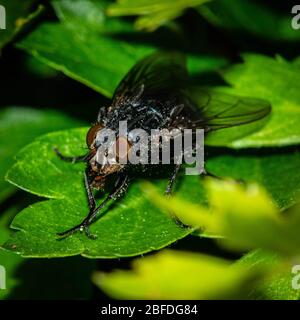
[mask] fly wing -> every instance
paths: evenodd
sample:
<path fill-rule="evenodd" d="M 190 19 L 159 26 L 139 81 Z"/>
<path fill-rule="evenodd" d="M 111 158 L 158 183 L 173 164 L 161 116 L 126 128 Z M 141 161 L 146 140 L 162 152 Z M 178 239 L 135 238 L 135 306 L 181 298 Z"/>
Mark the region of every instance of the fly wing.
<path fill-rule="evenodd" d="M 174 52 L 158 52 L 146 57 L 139 62 L 131 69 L 118 86 L 113 97 L 112 107 L 120 106 L 129 102 L 138 102 L 144 99 L 151 99 L 161 104 L 184 105 L 188 115 L 193 118 L 195 127 L 205 128 L 209 131 L 245 124 L 261 119 L 270 113 L 271 107 L 267 101 L 261 99 L 241 97 L 210 90 L 193 90 L 187 88 L 188 78 L 188 74 L 186 68 L 186 63 L 184 55 Z"/>
<path fill-rule="evenodd" d="M 199 120 L 194 121 L 194 126 L 204 128 L 208 131 L 231 127 L 250 123 L 261 119 L 268 115 L 271 110 L 271 106 L 269 102 L 261 99 L 246 97 L 240 97 L 215 91 L 203 90 L 198 90 L 192 94 L 192 105 L 197 107 L 199 111 Z"/>
<path fill-rule="evenodd" d="M 183 54 L 172 52 L 158 52 L 146 57 L 139 62 L 131 69 L 118 86 L 114 94 L 112 106 L 114 107 L 130 101 L 138 100 L 142 98 L 152 98 L 164 102 L 164 100 L 169 99 L 171 94 L 173 99 L 175 95 L 180 95 L 181 90 L 187 82 L 188 76 L 185 64 L 185 58 Z"/>

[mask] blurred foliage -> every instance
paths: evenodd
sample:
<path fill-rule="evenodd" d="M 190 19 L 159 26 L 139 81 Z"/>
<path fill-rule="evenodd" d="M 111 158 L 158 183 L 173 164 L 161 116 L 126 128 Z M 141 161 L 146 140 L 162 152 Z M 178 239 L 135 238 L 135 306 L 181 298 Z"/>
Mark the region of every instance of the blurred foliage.
<path fill-rule="evenodd" d="M 198 8 L 199 12 L 211 23 L 225 30 L 233 32 L 236 31 L 239 33 L 245 31 L 249 33 L 263 38 L 267 41 L 299 41 L 300 37 L 300 34 L 291 28 L 291 9 L 295 3 L 290 5 L 288 11 L 276 10 L 276 5 L 272 6 L 273 2 L 269 2 L 269 7 L 267 2 L 244 0 L 216 0 Z"/>
<path fill-rule="evenodd" d="M 113 90 L 121 79 L 121 76 L 125 73 L 133 66 L 135 62 L 151 49 L 144 46 L 135 46 L 119 41 L 114 41 L 109 37 L 94 31 L 89 24 L 82 24 L 80 28 L 80 37 L 77 30 L 78 24 L 76 18 L 73 25 L 71 20 L 68 24 L 52 23 L 46 23 L 42 24 L 26 38 L 19 43 L 18 47 L 25 49 L 36 57 L 50 66 L 83 83 L 98 91 L 106 96 L 110 97 Z"/>
<path fill-rule="evenodd" d="M 134 261 L 133 266 L 133 271 L 116 271 L 110 274 L 96 273 L 93 278 L 94 282 L 111 295 L 116 298 L 127 299 L 215 299 L 241 297 L 241 291 L 246 290 L 246 286 L 251 286 L 250 279 L 252 283 L 259 277 L 262 270 L 248 270 L 240 265 L 234 265 L 225 260 L 204 255 L 192 253 L 171 251 L 166 250 L 158 254 Z"/>
<path fill-rule="evenodd" d="M 34 5 L 38 1 L 34 0 L 21 1 L 19 0 L 2 0 L 1 5 L 5 8 L 6 20 L 6 30 L 1 30 L 0 37 L 0 50 L 7 44 L 11 41 L 21 32 L 36 18 L 42 13 L 44 7 L 40 6 L 33 9 Z"/>
<path fill-rule="evenodd" d="M 58 71 L 41 62 L 33 56 L 27 56 L 25 67 L 29 70 L 31 74 L 35 75 L 40 78 L 50 79 L 58 75 Z"/>
<path fill-rule="evenodd" d="M 292 288 L 291 284 L 293 275 L 291 272 L 292 264 L 281 261 L 276 254 L 259 250 L 253 251 L 245 255 L 236 263 L 207 255 L 187 252 L 166 250 L 152 256 L 141 259 L 135 259 L 132 264 L 132 271 L 118 270 L 111 273 L 96 272 L 93 276 L 93 282 L 112 297 L 119 299 L 241 299 L 252 299 L 299 300 L 299 291 Z"/>
<path fill-rule="evenodd" d="M 174 214 L 184 223 L 188 225 L 204 229 L 206 233 L 215 234 L 221 237 L 220 242 L 224 245 L 232 250 L 244 251 L 256 248 L 262 248 L 267 250 L 274 251 L 287 256 L 297 256 L 299 253 L 299 246 L 300 238 L 298 230 L 300 222 L 300 216 L 299 203 L 284 212 L 280 212 L 264 190 L 257 185 L 251 184 L 245 187 L 236 182 L 212 180 L 208 180 L 205 185 L 208 193 L 209 208 L 198 206 L 177 198 L 167 199 L 161 196 L 159 192 L 149 185 L 145 189 L 151 198 L 158 206 L 168 210 Z M 235 199 L 234 203 L 231 199 Z"/>
<path fill-rule="evenodd" d="M 47 23 L 42 24 L 16 45 L 32 54 L 41 61 L 107 96 L 111 97 L 117 85 L 123 77 L 138 60 L 164 44 L 172 37 L 176 42 L 183 41 L 179 35 L 172 30 L 167 30 L 166 34 L 155 37 L 157 44 L 137 40 L 133 42 L 125 40 L 131 37 L 134 41 L 135 32 L 126 21 L 118 20 L 112 22 L 104 16 L 105 5 L 99 5 L 95 1 L 85 0 L 65 0 L 52 2 L 61 22 Z M 194 74 L 203 71 L 210 71 L 225 65 L 227 59 L 211 56 L 190 54 L 188 63 Z M 78 20 L 80 15 L 80 24 Z"/>
<path fill-rule="evenodd" d="M 291 286 L 294 275 L 291 271 L 293 266 L 299 263 L 298 258 L 284 262 L 278 269 L 274 269 L 274 266 L 278 266 L 282 261 L 277 253 L 272 253 L 258 249 L 253 251 L 252 251 L 242 257 L 237 263 L 242 266 L 268 269 L 267 276 L 261 279 L 259 285 L 255 286 L 248 292 L 247 297 L 249 299 L 253 299 L 257 300 L 261 299 L 276 300 L 299 300 L 300 298 L 299 290 L 295 289 Z"/>
<path fill-rule="evenodd" d="M 299 32 L 291 27 L 291 9 L 294 3 L 250 0 L 182 0 L 174 1 L 126 0 L 120 1 L 98 0 L 61 0 L 43 1 L 2 0 L 7 12 L 7 30 L 0 30 L 1 109 L 0 114 L 0 211 L 0 264 L 6 266 L 8 290 L 0 292 L 0 299 L 21 298 L 90 298 L 104 294 L 116 298 L 271 299 L 299 299 L 299 291 L 292 289 L 292 266 L 299 263 L 299 201 L 300 197 L 299 148 L 300 137 L 299 108 Z M 153 184 L 135 180 L 124 199 L 104 211 L 99 220 L 91 226 L 91 231 L 99 236 L 96 240 L 89 240 L 81 233 L 58 242 L 56 234 L 82 221 L 88 210 L 82 179 L 83 166 L 64 163 L 55 156 L 53 149 L 56 145 L 67 155 L 84 154 L 86 135 L 86 121 L 94 122 L 98 107 L 106 104 L 126 72 L 142 57 L 156 50 L 177 50 L 186 54 L 192 94 L 201 101 L 202 89 L 208 90 L 213 97 L 226 93 L 236 97 L 252 97 L 265 99 L 273 105 L 270 117 L 256 123 L 213 132 L 206 139 L 206 168 L 216 176 L 244 181 L 240 184 L 225 180 L 219 181 L 190 176 L 181 176 L 176 185 L 176 197 L 167 200 L 161 196 L 166 185 L 168 172 L 164 169 L 150 177 Z M 115 268 L 128 267 L 129 258 L 172 245 L 173 249 L 134 259 L 131 270 L 110 271 Z M 179 227 L 169 215 L 174 213 L 190 227 Z M 93 277 L 93 281 L 103 292 L 93 292 L 90 274 L 96 268 L 100 270 Z M 66 257 L 62 259 L 25 259 L 21 257 L 53 258 Z M 101 259 L 96 267 L 96 259 L 84 259 L 75 255 Z M 182 237 L 187 245 L 182 252 L 180 245 Z M 47 199 L 42 201 L 30 193 Z"/>
<path fill-rule="evenodd" d="M 116 271 L 110 274 L 96 273 L 93 278 L 94 282 L 110 295 L 116 298 L 171 299 L 233 299 L 240 298 L 298 299 L 299 293 L 291 287 L 291 267 L 298 261 L 299 251 L 299 219 L 300 213 L 299 204 L 286 212 L 280 213 L 265 192 L 256 185 L 250 185 L 245 188 L 235 182 L 214 180 L 209 179 L 206 184 L 210 206 L 209 208 L 197 206 L 176 197 L 167 200 L 152 186 L 148 184 L 146 189 L 148 195 L 159 207 L 176 216 L 185 224 L 199 227 L 205 229 L 206 233 L 217 234 L 218 243 L 233 250 L 244 250 L 254 248 L 261 248 L 266 251 L 253 251 L 236 263 L 219 260 L 210 256 L 172 251 L 165 251 L 148 258 L 135 260 L 132 271 Z"/>
<path fill-rule="evenodd" d="M 164 24 L 170 20 L 174 19 L 181 15 L 185 9 L 192 7 L 198 6 L 211 0 L 179 0 L 175 1 L 171 0 L 155 0 L 151 1 L 145 0 L 120 0 L 115 4 L 113 4 L 108 7 L 107 12 L 109 16 L 128 16 L 137 15 L 142 16 L 136 20 L 135 25 L 137 29 L 146 29 L 152 31 Z"/>
<path fill-rule="evenodd" d="M 0 250 L 0 262 L 2 266 L 6 268 L 6 280 L 7 278 L 6 284 L 7 290 L 3 291 L 2 289 L 0 292 L 0 299 L 3 299 L 8 296 L 11 292 L 17 285 L 18 283 L 16 279 L 14 274 L 17 268 L 21 264 L 22 260 L 21 256 L 16 255 L 11 252 L 5 252 L 4 250 Z M 12 206 L 9 210 L 0 216 L 0 242 L 3 243 L 6 241 L 10 233 L 7 227 L 9 225 L 10 221 L 14 215 L 18 213 L 19 208 Z"/>
<path fill-rule="evenodd" d="M 207 164 L 207 169 L 219 177 L 228 177 L 244 181 L 250 183 L 256 182 L 262 185 L 272 197 L 280 209 L 285 209 L 296 203 L 299 199 L 300 189 L 300 176 L 298 173 L 298 169 L 300 161 L 299 147 L 285 148 L 275 149 L 271 148 L 259 149 L 251 149 L 236 151 L 228 149 L 208 149 Z"/>

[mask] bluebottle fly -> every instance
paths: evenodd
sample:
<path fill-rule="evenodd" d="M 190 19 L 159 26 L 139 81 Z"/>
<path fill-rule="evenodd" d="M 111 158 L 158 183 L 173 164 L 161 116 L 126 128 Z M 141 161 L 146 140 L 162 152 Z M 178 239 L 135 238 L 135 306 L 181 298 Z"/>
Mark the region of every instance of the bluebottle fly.
<path fill-rule="evenodd" d="M 90 224 L 95 220 L 97 215 L 110 201 L 114 201 L 124 194 L 136 171 L 140 170 L 145 171 L 150 170 L 151 165 L 117 164 L 101 163 L 97 162 L 96 153 L 102 142 L 98 140 L 98 134 L 102 129 L 107 128 L 117 131 L 120 121 L 127 121 L 129 130 L 140 128 L 150 133 L 151 129 L 174 128 L 181 130 L 188 128 L 194 129 L 199 128 L 204 130 L 206 134 L 214 130 L 245 124 L 262 119 L 270 113 L 271 108 L 268 102 L 260 99 L 235 97 L 230 95 L 219 93 L 214 94 L 205 90 L 198 92 L 196 102 L 189 93 L 188 78 L 184 56 L 178 53 L 167 53 L 159 52 L 146 57 L 136 64 L 123 79 L 115 91 L 111 105 L 107 108 L 101 108 L 97 118 L 97 122 L 91 127 L 87 134 L 86 141 L 89 150 L 87 154 L 79 157 L 67 157 L 63 155 L 56 149 L 57 155 L 63 160 L 71 162 L 85 162 L 87 166 L 84 175 L 85 186 L 89 203 L 90 211 L 80 224 L 58 235 L 65 237 L 79 231 L 84 231 L 88 237 L 93 238 L 89 228 Z M 114 186 L 104 201 L 97 206 L 92 189 L 103 189 L 106 184 L 107 178 L 114 176 Z M 170 194 L 181 165 L 175 164 L 166 189 L 166 194 Z M 117 142 L 122 141 L 128 153 L 135 142 L 128 137 L 117 136 Z M 203 174 L 207 173 L 203 169 Z"/>

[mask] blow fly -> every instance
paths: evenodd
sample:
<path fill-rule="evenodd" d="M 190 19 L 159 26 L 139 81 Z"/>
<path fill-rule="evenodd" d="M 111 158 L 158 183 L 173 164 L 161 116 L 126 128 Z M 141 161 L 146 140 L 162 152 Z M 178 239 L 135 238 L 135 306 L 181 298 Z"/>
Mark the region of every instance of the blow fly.
<path fill-rule="evenodd" d="M 89 130 L 86 137 L 86 142 L 89 149 L 87 155 L 76 157 L 66 157 L 57 150 L 55 151 L 62 160 L 73 162 L 85 161 L 87 166 L 83 176 L 90 210 L 86 218 L 78 225 L 58 235 L 65 237 L 79 231 L 84 231 L 88 237 L 93 238 L 88 227 L 95 219 L 100 210 L 110 202 L 116 200 L 125 193 L 129 183 L 135 172 L 140 170 L 146 173 L 151 166 L 129 163 L 123 164 L 119 162 L 111 163 L 99 160 L 99 151 L 103 143 L 100 133 L 104 129 L 110 129 L 117 133 L 115 144 L 122 145 L 122 152 L 116 146 L 115 151 L 116 158 L 126 157 L 134 147 L 137 142 L 133 137 L 120 135 L 118 131 L 120 121 L 127 121 L 127 130 L 142 129 L 149 133 L 153 129 L 178 129 L 182 131 L 187 128 L 204 130 L 205 134 L 215 130 L 249 123 L 263 118 L 270 113 L 271 108 L 268 102 L 260 99 L 235 97 L 230 95 L 201 90 L 197 94 L 197 99 L 193 98 L 187 85 L 188 79 L 184 56 L 178 53 L 159 52 L 146 57 L 136 64 L 123 79 L 115 91 L 111 105 L 107 108 L 101 108 L 97 117 L 97 121 Z M 105 200 L 97 206 L 92 189 L 102 190 L 106 185 L 109 176 L 114 180 L 114 184 Z M 177 175 L 182 164 L 172 164 L 172 170 L 166 190 L 166 194 L 170 195 Z M 205 168 L 202 173 L 206 174 Z"/>

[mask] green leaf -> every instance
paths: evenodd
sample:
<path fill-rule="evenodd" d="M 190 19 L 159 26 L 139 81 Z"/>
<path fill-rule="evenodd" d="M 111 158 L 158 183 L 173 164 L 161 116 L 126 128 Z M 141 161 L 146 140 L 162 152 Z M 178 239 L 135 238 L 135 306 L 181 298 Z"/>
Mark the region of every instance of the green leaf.
<path fill-rule="evenodd" d="M 92 272 L 95 268 L 95 262 L 90 260 L 79 257 L 74 257 L 66 259 L 41 259 L 37 260 L 29 259 L 24 259 L 20 256 L 12 252 L 7 251 L 0 249 L 0 265 L 4 266 L 6 271 L 6 290 L 0 290 L 0 299 L 24 299 L 25 296 L 28 299 L 88 299 L 92 297 L 93 288 L 89 279 Z M 8 227 L 12 219 L 22 207 L 26 206 L 33 200 L 25 194 L 24 197 L 18 196 L 18 202 L 0 215 L 0 242 L 1 244 L 8 239 L 11 232 Z M 43 286 L 39 285 L 43 282 Z"/>
<path fill-rule="evenodd" d="M 179 30 L 168 29 L 167 34 L 159 37 L 158 33 L 153 34 L 152 38 L 145 34 L 134 32 L 132 24 L 122 19 L 107 17 L 105 12 L 110 2 L 108 1 L 102 1 L 100 2 L 88 0 L 52 0 L 52 3 L 57 15 L 62 23 L 72 29 L 78 32 L 79 28 L 87 29 L 91 32 L 108 36 L 112 36 L 111 41 L 121 40 L 123 35 L 128 36 L 128 33 L 132 38 L 137 37 L 141 43 L 145 42 L 146 44 L 151 38 L 153 43 L 158 43 L 157 47 L 164 47 L 168 44 L 172 46 L 172 42 L 176 42 L 178 51 L 182 45 L 182 48 L 186 46 L 187 37 L 182 38 Z M 226 58 L 222 56 L 217 56 L 213 54 L 209 53 L 203 49 L 203 43 L 199 45 L 198 49 L 193 42 L 191 50 L 193 52 L 199 52 L 199 54 L 191 53 L 188 60 L 188 69 L 192 76 L 202 72 L 212 71 L 225 66 L 228 62 Z M 131 49 L 133 53 L 137 44 L 133 42 L 134 48 Z M 114 50 L 118 50 L 118 45 L 116 45 Z"/>
<path fill-rule="evenodd" d="M 206 166 L 208 171 L 220 177 L 227 178 L 225 177 L 233 178 L 237 180 L 241 179 L 249 183 L 254 182 L 258 183 L 264 187 L 277 204 L 279 208 L 284 209 L 289 207 L 296 203 L 299 199 L 300 191 L 300 174 L 298 169 L 300 161 L 300 154 L 298 148 L 264 149 L 243 150 L 221 149 L 208 149 Z"/>
<path fill-rule="evenodd" d="M 63 240 L 58 240 L 57 234 L 76 225 L 81 222 L 88 212 L 88 205 L 83 180 L 84 164 L 72 164 L 64 162 L 57 157 L 53 150 L 57 145 L 64 154 L 71 155 L 85 154 L 85 136 L 88 129 L 83 128 L 44 135 L 23 149 L 17 156 L 17 161 L 7 174 L 7 180 L 23 189 L 40 196 L 53 199 L 37 203 L 27 208 L 17 215 L 13 221 L 11 227 L 19 231 L 15 232 L 5 245 L 6 249 L 17 252 L 26 257 L 57 257 L 77 255 L 93 258 L 112 258 L 137 255 L 164 247 L 192 232 L 193 229 L 182 228 L 175 223 L 173 219 L 158 209 L 144 195 L 144 190 L 140 183 L 132 183 L 125 197 L 105 210 L 98 221 L 92 224 L 91 232 L 99 237 L 95 240 L 91 240 L 84 234 L 75 234 Z M 198 176 L 186 176 L 178 191 L 181 197 L 194 201 L 205 202 L 205 197 Z M 158 183 L 162 194 L 166 187 L 167 181 L 163 180 Z"/>
<path fill-rule="evenodd" d="M 84 136 L 87 129 L 71 131 L 48 135 L 38 140 L 18 154 L 17 162 L 8 174 L 8 179 L 13 183 L 26 190 L 44 197 L 53 198 L 61 200 L 43 202 L 25 210 L 16 217 L 13 223 L 13 227 L 24 231 L 16 233 L 6 245 L 6 249 L 17 246 L 17 251 L 26 256 L 59 256 L 81 254 L 89 256 L 106 257 L 134 255 L 162 247 L 189 233 L 178 228 L 159 211 L 144 197 L 144 187 L 137 183 L 130 188 L 126 197 L 116 206 L 111 209 L 92 226 L 92 231 L 99 234 L 99 242 L 86 239 L 83 234 L 63 241 L 56 241 L 56 232 L 63 231 L 79 223 L 87 213 L 86 199 L 82 179 L 82 166 L 65 163 L 56 158 L 52 150 L 54 146 L 61 146 L 62 151 L 71 155 L 82 154 L 84 149 Z M 238 179 L 242 178 L 248 181 L 260 181 L 275 198 L 280 207 L 290 207 L 297 199 L 296 195 L 300 188 L 300 179 L 297 169 L 299 161 L 299 153 L 290 151 L 290 153 L 274 154 L 268 151 L 265 155 L 255 156 L 228 149 L 224 149 L 222 153 L 208 160 L 208 167 L 211 172 L 221 176 L 230 176 Z M 186 176 L 178 183 L 179 189 L 175 194 L 191 203 L 206 203 L 206 197 L 198 176 Z M 137 231 L 132 236 L 134 240 L 129 243 L 126 239 L 120 238 L 120 234 L 128 234 L 133 229 Z M 160 183 L 161 191 L 166 187 L 166 181 Z M 283 169 L 274 176 L 274 171 L 279 167 Z M 57 212 L 64 212 L 64 218 L 58 217 Z M 42 239 L 46 246 L 40 246 L 38 239 Z M 117 239 L 122 239 L 122 245 L 118 246 Z M 77 237 L 85 241 L 83 246 Z M 41 150 L 37 159 L 36 155 L 37 150 Z M 119 225 L 122 220 L 127 223 Z M 157 236 L 163 233 L 166 237 Z M 139 224 L 144 218 L 145 222 Z"/>
<path fill-rule="evenodd" d="M 206 72 L 212 72 L 217 70 L 228 65 L 228 62 L 226 58 L 221 56 L 202 54 L 189 54 L 187 58 L 187 68 L 190 76 L 192 77 L 196 77 Z M 197 84 L 198 82 L 196 78 Z"/>
<path fill-rule="evenodd" d="M 65 24 L 70 28 L 77 30 L 87 28 L 97 33 L 102 32 L 104 33 L 133 31 L 131 24 L 121 20 L 117 19 L 110 19 L 106 16 L 105 11 L 107 7 L 110 2 L 107 0 L 98 1 L 92 0 L 52 0 L 51 3 L 60 21 Z"/>
<path fill-rule="evenodd" d="M 79 126 L 80 122 L 72 119 L 64 114 L 54 111 L 47 110 L 43 111 L 39 111 L 34 109 L 19 107 L 7 107 L 9 108 L 2 109 L 0 113 L 0 202 L 4 199 L 15 190 L 15 189 L 4 181 L 4 175 L 9 168 L 14 162 L 14 157 L 18 151 L 37 137 L 42 134 L 53 131 Z"/>
<path fill-rule="evenodd" d="M 88 31 L 82 32 L 80 36 L 74 31 L 63 26 L 57 23 L 46 23 L 41 25 L 26 38 L 18 43 L 18 47 L 24 49 L 48 65 L 81 82 L 108 97 L 111 97 L 114 90 L 122 78 L 136 62 L 146 54 L 151 52 L 151 48 L 140 45 L 133 45 L 119 41 L 115 41 L 108 37 Z"/>
<path fill-rule="evenodd" d="M 43 6 L 39 6 L 33 13 L 31 9 L 36 0 L 29 0 L 25 1 L 15 0 L 1 0 L 1 6 L 5 7 L 6 25 L 6 29 L 0 31 L 0 49 L 4 47 L 8 43 L 13 40 L 16 36 L 18 34 L 43 11 Z"/>
<path fill-rule="evenodd" d="M 248 269 L 240 265 L 235 265 L 226 260 L 202 254 L 165 250 L 153 256 L 137 259 L 132 263 L 133 270 L 127 271 L 116 271 L 109 273 L 96 273 L 93 277 L 93 282 L 109 295 L 117 299 L 220 299 L 237 297 L 241 298 L 244 291 L 249 285 L 249 279 L 253 283 L 259 277 L 261 270 L 257 270 L 249 272 Z"/>
<path fill-rule="evenodd" d="M 170 20 L 174 19 L 181 15 L 185 9 L 192 7 L 198 6 L 209 1 L 210 0 L 178 0 L 175 2 L 171 0 L 120 0 L 115 4 L 111 4 L 108 8 L 107 13 L 111 16 L 126 16 L 137 15 L 141 16 L 136 22 L 137 29 L 146 29 L 152 31 L 164 24 Z"/>
<path fill-rule="evenodd" d="M 292 64 L 297 67 L 300 67 L 300 56 L 299 56 L 293 60 Z"/>
<path fill-rule="evenodd" d="M 293 289 L 292 284 L 292 280 L 295 275 L 291 272 L 292 270 L 292 266 L 296 264 L 296 261 L 288 261 L 283 267 L 282 264 L 278 270 L 278 266 L 281 262 L 280 257 L 276 254 L 260 250 L 252 251 L 241 258 L 237 263 L 241 266 L 251 267 L 249 268 L 260 266 L 263 268 L 267 268 L 270 270 L 277 268 L 277 272 L 272 272 L 269 277 L 267 277 L 257 286 L 253 287 L 253 289 L 249 292 L 248 297 L 250 299 L 260 300 L 264 299 L 271 300 L 299 300 L 300 296 L 299 290 Z"/>
<path fill-rule="evenodd" d="M 15 277 L 14 274 L 16 270 L 24 260 L 19 256 L 14 254 L 15 253 L 5 251 L 0 249 L 0 266 L 3 266 L 5 268 L 6 276 L 6 290 L 0 290 L 0 300 L 4 299 L 10 295 L 15 287 L 18 285 L 18 281 Z M 7 212 L 1 213 L 0 218 L 0 242 L 1 244 L 8 239 L 10 233 L 7 227 L 10 221 L 15 214 L 19 211 L 19 207 L 11 207 Z"/>
<path fill-rule="evenodd" d="M 56 76 L 58 76 L 59 72 L 45 64 L 40 61 L 33 56 L 29 55 L 26 55 L 25 63 L 26 71 L 27 71 L 36 76 L 43 79 L 48 79 L 53 78 Z"/>
<path fill-rule="evenodd" d="M 252 54 L 243 54 L 244 62 L 245 63 L 233 66 L 223 73 L 224 79 L 234 87 L 229 89 L 222 88 L 222 90 L 231 93 L 242 96 L 250 96 L 264 99 L 270 102 L 272 106 L 272 111 L 270 119 L 260 130 L 240 139 L 234 140 L 227 145 L 235 148 L 281 146 L 286 146 L 300 143 L 300 75 L 296 68 L 290 63 L 281 61 L 283 59 L 274 59 L 264 56 Z M 226 129 L 219 132 L 216 132 L 207 138 L 207 143 L 211 145 L 224 145 L 224 138 L 233 129 Z M 234 129 L 236 132 L 239 128 Z"/>
<path fill-rule="evenodd" d="M 292 3 L 289 11 L 282 11 L 279 13 L 271 5 L 271 3 L 268 4 L 256 2 L 249 0 L 217 0 L 199 7 L 199 12 L 211 23 L 220 27 L 220 28 L 238 32 L 245 31 L 251 34 L 271 40 L 276 41 L 297 41 L 300 37 L 299 33 L 291 27 L 291 21 L 293 16 L 291 13 Z M 255 17 L 255 21 L 254 23 L 253 17 Z"/>
<path fill-rule="evenodd" d="M 128 31 L 128 23 L 110 23 L 104 17 L 104 6 L 93 1 L 84 0 L 86 1 L 78 0 L 73 1 L 67 0 L 62 1 L 53 1 L 53 5 L 62 23 L 43 23 L 17 44 L 18 47 L 24 49 L 43 62 L 67 75 L 99 92 L 108 97 L 112 96 L 114 90 L 122 78 L 133 65 L 145 55 L 153 51 L 152 47 L 140 44 L 131 44 L 118 39 L 114 39 L 113 34 L 120 32 L 122 27 L 124 32 Z"/>
<path fill-rule="evenodd" d="M 84 0 L 65 0 L 63 1 L 54 1 L 53 4 L 61 23 L 43 23 L 17 44 L 18 47 L 25 50 L 49 66 L 86 85 L 108 97 L 112 97 L 114 90 L 125 75 L 137 61 L 158 48 L 147 44 L 147 37 L 133 32 L 129 24 L 118 19 L 105 19 L 102 6 L 92 1 Z M 227 60 L 222 57 L 190 54 L 188 61 L 188 67 L 193 75 L 206 71 L 214 70 L 226 64 Z M 168 37 L 164 38 L 159 45 L 165 47 L 171 36 L 178 44 L 181 40 L 173 34 L 168 33 Z M 125 41 L 125 37 L 138 37 L 139 41 Z M 157 43 L 159 38 L 154 35 L 153 40 Z"/>

